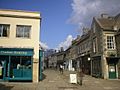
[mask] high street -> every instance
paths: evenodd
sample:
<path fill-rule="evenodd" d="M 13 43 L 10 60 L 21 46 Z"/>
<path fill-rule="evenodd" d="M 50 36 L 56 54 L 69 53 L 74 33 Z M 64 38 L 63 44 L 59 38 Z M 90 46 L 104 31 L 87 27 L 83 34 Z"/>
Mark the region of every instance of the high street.
<path fill-rule="evenodd" d="M 43 73 L 44 73 L 44 79 L 38 83 L 26 82 L 0 82 L 0 90 L 120 90 L 120 80 L 107 80 L 96 78 L 89 76 L 85 75 L 83 82 L 83 85 L 81 86 L 77 84 L 71 84 L 69 81 L 69 74 L 73 72 L 64 71 L 64 73 L 62 74 L 59 73 L 59 71 L 50 69 L 46 69 Z"/>

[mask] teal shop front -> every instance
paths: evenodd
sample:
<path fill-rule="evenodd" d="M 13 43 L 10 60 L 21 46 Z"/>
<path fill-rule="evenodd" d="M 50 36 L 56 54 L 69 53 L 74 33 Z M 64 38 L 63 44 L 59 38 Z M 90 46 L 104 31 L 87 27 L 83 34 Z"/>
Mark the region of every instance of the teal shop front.
<path fill-rule="evenodd" d="M 0 48 L 0 80 L 5 81 L 13 81 L 28 80 L 32 80 L 32 63 L 33 53 L 33 49 L 31 48 Z"/>

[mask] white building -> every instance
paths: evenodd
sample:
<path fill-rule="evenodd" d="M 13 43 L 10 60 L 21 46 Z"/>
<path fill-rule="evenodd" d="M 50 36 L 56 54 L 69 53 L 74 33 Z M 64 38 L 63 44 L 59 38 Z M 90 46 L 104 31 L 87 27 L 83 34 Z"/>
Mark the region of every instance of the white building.
<path fill-rule="evenodd" d="M 0 63 L 1 64 L 5 71 L 1 73 L 3 74 L 2 75 L 0 79 L 9 80 L 31 80 L 34 82 L 38 82 L 39 78 L 39 43 L 40 31 L 41 17 L 39 12 L 22 11 L 18 10 L 0 10 Z M 20 63 L 20 69 L 17 69 L 17 65 L 19 65 Z M 2 62 L 4 62 L 4 64 L 1 63 Z"/>

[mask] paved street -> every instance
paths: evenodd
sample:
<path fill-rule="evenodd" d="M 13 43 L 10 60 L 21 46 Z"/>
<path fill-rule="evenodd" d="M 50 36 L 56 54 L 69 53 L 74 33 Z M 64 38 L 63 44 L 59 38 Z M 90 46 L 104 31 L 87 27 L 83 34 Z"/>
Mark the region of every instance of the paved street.
<path fill-rule="evenodd" d="M 45 76 L 44 80 L 36 84 L 37 83 L 19 82 L 0 82 L 0 90 L 120 90 L 120 80 L 105 80 L 96 78 L 89 76 L 85 76 L 84 79 L 83 84 L 82 86 L 75 84 L 70 84 L 69 81 L 69 75 L 68 71 L 64 71 L 64 73 L 62 76 L 58 71 L 47 69 L 49 70 L 45 70 L 44 73 L 44 78 Z"/>

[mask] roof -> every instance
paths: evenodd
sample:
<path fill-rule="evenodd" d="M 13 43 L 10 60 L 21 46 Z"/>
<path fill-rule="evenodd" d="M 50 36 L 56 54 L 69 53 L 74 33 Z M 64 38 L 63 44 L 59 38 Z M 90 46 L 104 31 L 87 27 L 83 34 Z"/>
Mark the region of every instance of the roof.
<path fill-rule="evenodd" d="M 25 18 L 29 18 L 40 19 L 41 18 L 40 14 L 41 16 L 40 12 L 31 11 L 17 10 L 1 9 L 0 10 L 0 16 L 3 17 L 11 17 L 22 18 L 20 17 Z"/>
<path fill-rule="evenodd" d="M 102 18 L 98 18 L 100 19 L 97 19 L 101 25 L 103 29 L 113 29 L 114 23 L 115 23 L 114 19 Z"/>
<path fill-rule="evenodd" d="M 115 25 L 116 26 L 119 28 L 120 28 L 120 14 L 119 14 L 114 17 L 109 17 L 109 16 L 106 18 L 103 17 L 99 18 L 95 18 L 95 19 L 100 26 L 102 28 L 107 30 L 111 30 L 112 29 L 113 30 Z"/>

